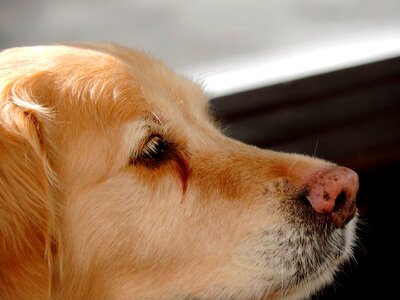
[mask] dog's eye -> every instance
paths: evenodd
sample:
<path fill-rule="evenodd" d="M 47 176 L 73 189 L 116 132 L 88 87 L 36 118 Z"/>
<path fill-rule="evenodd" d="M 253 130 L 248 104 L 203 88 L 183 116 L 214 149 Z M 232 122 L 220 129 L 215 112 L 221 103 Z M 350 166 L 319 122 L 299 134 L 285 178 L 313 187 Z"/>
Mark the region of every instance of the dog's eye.
<path fill-rule="evenodd" d="M 171 151 L 169 151 L 171 147 L 169 142 L 164 138 L 158 135 L 150 135 L 146 140 L 144 146 L 140 152 L 131 160 L 131 163 L 136 164 L 144 164 L 150 167 L 156 167 L 160 163 L 165 160 L 167 155 Z"/>
<path fill-rule="evenodd" d="M 141 152 L 140 157 L 141 159 L 152 160 L 161 160 L 164 158 L 169 146 L 168 142 L 166 140 L 159 136 L 153 135 L 154 136 L 150 136 L 146 145 L 142 150 L 142 154 Z"/>

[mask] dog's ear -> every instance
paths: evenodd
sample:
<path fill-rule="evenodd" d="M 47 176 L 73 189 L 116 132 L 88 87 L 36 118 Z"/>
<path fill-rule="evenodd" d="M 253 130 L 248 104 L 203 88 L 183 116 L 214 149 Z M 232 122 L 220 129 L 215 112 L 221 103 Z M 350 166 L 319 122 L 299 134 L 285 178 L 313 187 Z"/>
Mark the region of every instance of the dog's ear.
<path fill-rule="evenodd" d="M 45 127 L 50 121 L 48 111 L 39 105 L 31 101 L 26 94 L 19 98 L 14 89 L 3 89 L 0 93 L 0 298 L 9 299 L 44 299 L 48 297 L 50 292 L 54 253 L 57 241 L 56 216 L 55 202 L 53 198 L 55 183 L 55 177 L 52 172 L 46 155 Z"/>

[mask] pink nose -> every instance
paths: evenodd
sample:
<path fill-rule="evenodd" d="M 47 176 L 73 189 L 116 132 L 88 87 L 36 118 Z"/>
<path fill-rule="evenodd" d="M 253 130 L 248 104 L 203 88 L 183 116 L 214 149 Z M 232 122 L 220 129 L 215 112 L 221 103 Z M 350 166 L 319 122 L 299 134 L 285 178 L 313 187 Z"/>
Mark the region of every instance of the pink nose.
<path fill-rule="evenodd" d="M 343 167 L 333 167 L 335 168 L 321 171 L 316 171 L 306 185 L 306 196 L 314 210 L 318 213 L 329 215 L 335 226 L 340 228 L 347 224 L 354 216 L 356 212 L 356 196 L 359 186 L 358 175 L 353 170 Z"/>

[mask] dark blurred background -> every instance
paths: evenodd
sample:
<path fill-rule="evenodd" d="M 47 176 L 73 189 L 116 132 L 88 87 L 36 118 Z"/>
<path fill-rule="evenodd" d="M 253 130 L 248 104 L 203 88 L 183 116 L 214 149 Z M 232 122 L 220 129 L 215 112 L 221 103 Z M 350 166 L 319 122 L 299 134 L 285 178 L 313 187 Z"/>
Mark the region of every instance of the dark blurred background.
<path fill-rule="evenodd" d="M 394 244 L 398 236 L 396 203 L 400 198 L 398 194 L 400 158 L 400 0 L 350 0 L 346 1 L 326 0 L 240 0 L 205 0 L 199 1 L 169 0 L 118 0 L 108 1 L 86 0 L 0 0 L 0 49 L 17 46 L 75 41 L 113 42 L 146 50 L 162 60 L 175 69 L 201 83 L 210 96 L 213 109 L 218 119 L 222 121 L 228 135 L 261 147 L 318 156 L 352 168 L 360 174 L 360 187 L 358 205 L 362 223 L 359 227 L 360 241 L 356 253 L 356 261 L 345 266 L 335 285 L 324 290 L 314 299 L 358 299 L 369 298 L 388 299 L 397 292 L 396 279 L 397 250 Z"/>

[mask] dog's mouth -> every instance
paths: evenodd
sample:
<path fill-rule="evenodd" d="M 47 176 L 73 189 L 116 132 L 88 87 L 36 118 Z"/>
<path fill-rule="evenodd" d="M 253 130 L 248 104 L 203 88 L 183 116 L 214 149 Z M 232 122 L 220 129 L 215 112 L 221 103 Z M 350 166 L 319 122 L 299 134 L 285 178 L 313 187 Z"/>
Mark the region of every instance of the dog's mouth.
<path fill-rule="evenodd" d="M 327 212 L 317 212 L 310 202 L 309 196 L 307 190 L 302 190 L 289 197 L 281 202 L 280 209 L 288 219 L 289 223 L 304 227 L 309 227 L 313 230 L 315 230 L 325 234 L 333 232 L 337 229 L 344 229 L 349 222 L 357 215 L 357 211 L 355 205 L 348 206 L 347 203 L 345 192 L 341 192 L 337 197 L 335 201 L 335 205 Z"/>
<path fill-rule="evenodd" d="M 347 231 L 349 231 L 352 226 L 347 223 L 341 227 L 338 227 L 332 220 L 332 216 L 328 214 L 317 213 L 311 206 L 307 198 L 306 194 L 303 192 L 298 194 L 295 198 L 291 200 L 289 205 L 283 204 L 285 207 L 287 221 L 294 230 L 298 231 L 300 235 L 304 240 L 302 243 L 304 245 L 308 244 L 312 246 L 317 261 L 321 264 L 324 260 L 324 257 L 328 257 L 332 260 L 336 259 L 342 255 L 345 252 L 348 241 Z"/>
<path fill-rule="evenodd" d="M 279 236 L 274 241 L 280 250 L 273 253 L 264 253 L 264 259 L 268 261 L 279 261 L 280 266 L 276 266 L 277 276 L 278 277 L 272 288 L 270 287 L 268 293 L 273 293 L 284 296 L 289 291 L 296 291 L 301 288 L 306 290 L 311 288 L 316 289 L 331 281 L 334 275 L 342 264 L 351 256 L 352 247 L 354 242 L 354 231 L 357 218 L 342 227 L 337 227 L 332 221 L 329 215 L 316 213 L 310 205 L 304 193 L 299 194 L 282 202 L 280 209 L 285 217 L 285 224 L 280 230 L 266 231 L 263 233 L 267 235 L 266 240 L 272 240 L 273 236 Z"/>
<path fill-rule="evenodd" d="M 312 208 L 307 197 L 306 192 L 302 191 L 295 195 L 281 202 L 280 209 L 285 217 L 288 223 L 296 228 L 302 229 L 306 229 L 309 236 L 312 233 L 316 234 L 320 236 L 326 236 L 331 234 L 338 229 L 334 224 L 331 219 L 330 215 L 326 214 L 318 213 Z"/>
<path fill-rule="evenodd" d="M 338 229 L 333 231 L 329 230 L 327 232 L 321 233 L 322 226 L 318 225 L 317 230 L 310 232 L 311 227 L 297 228 L 298 234 L 292 232 L 293 236 L 289 240 L 277 242 L 281 245 L 280 257 L 281 269 L 277 268 L 276 276 L 274 280 L 268 280 L 268 288 L 261 299 L 279 299 L 283 298 L 292 299 L 303 299 L 305 293 L 310 294 L 320 289 L 333 280 L 335 274 L 346 260 L 350 253 L 346 253 L 349 241 L 346 240 L 346 235 L 343 229 Z M 271 257 L 265 257 L 269 262 Z"/>

